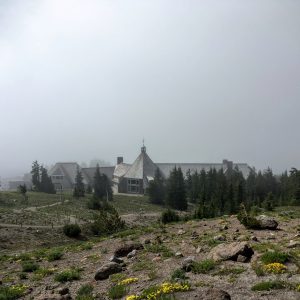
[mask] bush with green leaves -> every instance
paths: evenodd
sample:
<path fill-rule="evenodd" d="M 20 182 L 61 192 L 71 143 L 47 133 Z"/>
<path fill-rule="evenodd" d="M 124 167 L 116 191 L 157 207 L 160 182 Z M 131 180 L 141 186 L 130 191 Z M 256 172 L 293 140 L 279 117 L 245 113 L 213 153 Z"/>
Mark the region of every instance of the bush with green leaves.
<path fill-rule="evenodd" d="M 269 251 L 265 253 L 264 253 L 261 258 L 261 261 L 265 264 L 278 263 L 282 263 L 282 264 L 288 261 L 289 257 L 290 256 L 286 253 L 278 251 Z"/>
<path fill-rule="evenodd" d="M 79 225 L 77 224 L 67 224 L 63 227 L 63 231 L 66 236 L 73 238 L 79 237 L 81 233 L 81 229 Z"/>
<path fill-rule="evenodd" d="M 21 298 L 23 296 L 26 289 L 26 286 L 22 285 L 8 286 L 1 286 L 0 284 L 0 300 L 13 300 Z"/>
<path fill-rule="evenodd" d="M 117 284 L 110 287 L 108 291 L 108 295 L 109 299 L 120 299 L 125 296 L 128 292 L 128 287 L 124 285 Z"/>
<path fill-rule="evenodd" d="M 91 230 L 94 235 L 100 236 L 114 233 L 124 229 L 125 225 L 125 223 L 120 217 L 117 211 L 112 207 L 110 207 L 109 210 L 102 210 L 98 212 L 98 213 L 94 215 L 94 220 L 90 227 Z"/>
<path fill-rule="evenodd" d="M 50 262 L 54 261 L 59 260 L 62 258 L 63 254 L 64 253 L 60 250 L 58 249 L 54 249 L 50 251 L 47 255 L 47 260 Z"/>
<path fill-rule="evenodd" d="M 215 260 L 207 259 L 199 262 L 193 262 L 191 266 L 191 269 L 193 273 L 198 274 L 203 274 L 207 273 L 215 268 L 216 264 Z"/>
<path fill-rule="evenodd" d="M 57 274 L 56 273 L 55 279 L 56 281 L 61 282 L 61 283 L 70 281 L 79 280 L 80 278 L 80 273 L 79 269 L 74 268 L 70 268 L 72 269 L 65 270 Z"/>
<path fill-rule="evenodd" d="M 258 283 L 253 286 L 252 286 L 251 290 L 254 291 L 268 291 L 276 289 L 283 289 L 287 286 L 286 285 L 283 281 L 276 280 L 274 281 L 267 281 Z"/>
<path fill-rule="evenodd" d="M 27 260 L 22 262 L 22 272 L 33 272 L 39 269 L 39 265 L 35 262 L 30 260 Z"/>
<path fill-rule="evenodd" d="M 179 215 L 178 215 L 174 210 L 168 209 L 164 211 L 163 210 L 161 217 L 161 222 L 164 224 L 175 222 L 178 222 L 180 219 Z"/>
<path fill-rule="evenodd" d="M 237 217 L 241 224 L 242 224 L 248 229 L 261 229 L 261 226 L 259 221 L 254 217 L 247 212 L 245 206 L 242 204 L 241 204 L 239 213 L 238 213 Z"/>
<path fill-rule="evenodd" d="M 171 275 L 171 279 L 174 280 L 180 279 L 183 280 L 187 279 L 187 277 L 185 271 L 181 269 L 177 269 L 173 271 Z"/>
<path fill-rule="evenodd" d="M 82 285 L 77 292 L 76 298 L 74 299 L 79 300 L 93 300 L 94 298 L 92 293 L 94 288 L 91 284 L 84 284 L 86 285 Z"/>

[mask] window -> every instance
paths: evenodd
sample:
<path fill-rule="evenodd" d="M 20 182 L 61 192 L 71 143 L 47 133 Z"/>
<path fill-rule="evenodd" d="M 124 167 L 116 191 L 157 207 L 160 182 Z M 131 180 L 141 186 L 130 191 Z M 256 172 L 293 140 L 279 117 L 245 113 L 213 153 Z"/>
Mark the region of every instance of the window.
<path fill-rule="evenodd" d="M 139 193 L 139 180 L 137 179 L 128 179 L 127 184 L 127 189 L 129 193 Z"/>
<path fill-rule="evenodd" d="M 53 175 L 51 176 L 52 180 L 63 180 L 63 177 L 65 176 L 61 175 Z"/>

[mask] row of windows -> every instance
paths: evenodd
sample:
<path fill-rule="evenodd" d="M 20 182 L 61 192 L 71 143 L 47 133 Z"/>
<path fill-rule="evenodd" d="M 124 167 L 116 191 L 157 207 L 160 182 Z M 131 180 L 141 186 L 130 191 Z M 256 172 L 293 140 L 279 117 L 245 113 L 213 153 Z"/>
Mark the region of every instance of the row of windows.
<path fill-rule="evenodd" d="M 63 180 L 63 177 L 65 176 L 61 175 L 53 175 L 51 176 L 52 180 Z"/>

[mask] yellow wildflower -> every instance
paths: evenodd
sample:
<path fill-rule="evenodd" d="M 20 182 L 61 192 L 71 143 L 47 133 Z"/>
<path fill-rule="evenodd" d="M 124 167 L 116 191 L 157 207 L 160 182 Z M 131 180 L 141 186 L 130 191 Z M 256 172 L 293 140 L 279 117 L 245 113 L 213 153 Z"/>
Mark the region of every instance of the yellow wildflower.
<path fill-rule="evenodd" d="M 288 268 L 284 265 L 280 263 L 271 263 L 269 264 L 268 264 L 264 267 L 266 271 L 270 273 L 279 274 L 284 273 L 287 269 Z"/>

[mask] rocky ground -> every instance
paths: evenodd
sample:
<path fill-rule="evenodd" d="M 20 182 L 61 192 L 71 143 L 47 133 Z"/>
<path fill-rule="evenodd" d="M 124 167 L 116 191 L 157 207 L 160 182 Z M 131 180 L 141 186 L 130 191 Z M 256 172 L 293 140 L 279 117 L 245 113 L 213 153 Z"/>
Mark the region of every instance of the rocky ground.
<path fill-rule="evenodd" d="M 6 249 L 7 255 L 0 256 L 0 288 L 6 286 L 18 286 L 25 292 L 23 299 L 75 299 L 79 289 L 88 284 L 94 288 L 90 298 L 76 298 L 80 299 L 109 299 L 108 294 L 117 283 L 129 278 L 135 280 L 127 280 L 125 300 L 128 295 L 140 295 L 142 291 L 154 285 L 159 285 L 165 282 L 184 282 L 189 284 L 189 291 L 174 293 L 175 298 L 162 298 L 166 299 L 273 299 L 300 299 L 300 292 L 296 290 L 300 283 L 299 265 L 300 261 L 300 250 L 299 219 L 284 220 L 280 218 L 278 230 L 248 230 L 233 216 L 213 220 L 191 221 L 163 226 L 157 223 L 142 227 L 136 227 L 108 238 L 72 243 L 67 238 L 63 238 L 58 229 L 43 229 L 39 231 L 31 229 L 0 228 L 1 244 L 10 231 L 14 231 L 16 240 L 15 245 L 22 241 L 31 239 L 38 246 L 52 245 L 48 240 L 59 239 L 65 246 L 28 252 L 28 255 L 23 255 L 14 247 L 13 251 Z M 269 252 L 285 254 L 287 256 L 282 272 L 277 273 L 267 272 L 262 260 L 263 254 Z M 78 275 L 59 283 L 57 274 L 72 269 Z M 270 281 L 278 283 L 261 291 L 251 290 L 256 284 Z M 21 271 L 27 260 L 37 265 L 39 269 L 32 272 Z M 49 261 L 50 254 L 55 251 L 61 253 L 61 257 L 55 257 L 59 260 Z M 141 216 L 130 216 L 134 225 Z M 25 249 L 21 242 L 20 249 Z"/>

